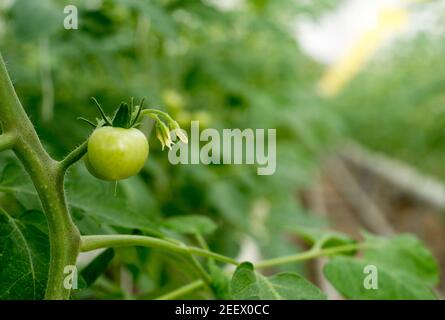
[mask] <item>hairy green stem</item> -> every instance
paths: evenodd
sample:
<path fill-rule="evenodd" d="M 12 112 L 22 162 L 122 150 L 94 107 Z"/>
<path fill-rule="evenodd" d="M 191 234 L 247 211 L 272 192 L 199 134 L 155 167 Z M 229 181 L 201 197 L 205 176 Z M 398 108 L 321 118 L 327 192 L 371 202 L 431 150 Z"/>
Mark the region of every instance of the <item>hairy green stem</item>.
<path fill-rule="evenodd" d="M 143 115 L 151 116 L 152 115 L 157 115 L 162 117 L 168 121 L 169 122 L 175 122 L 169 114 L 160 110 L 154 109 L 143 109 L 140 114 Z"/>
<path fill-rule="evenodd" d="M 217 261 L 235 265 L 240 265 L 237 261 L 228 257 L 203 249 L 167 240 L 147 236 L 131 235 L 103 235 L 81 236 L 81 251 L 84 252 L 102 248 L 112 247 L 143 246 L 153 248 L 163 249 L 171 252 L 189 256 L 191 254 L 206 257 Z M 256 269 L 271 267 L 289 263 L 299 262 L 323 256 L 327 256 L 345 253 L 361 249 L 367 248 L 367 243 L 354 243 L 335 247 L 325 248 L 315 247 L 307 251 L 293 255 L 284 256 L 262 261 L 255 264 Z"/>
<path fill-rule="evenodd" d="M 330 256 L 367 248 L 369 246 L 365 243 L 356 243 L 328 248 L 320 248 L 316 246 L 309 250 L 298 254 L 280 257 L 263 261 L 255 264 L 255 269 L 267 268 L 289 263 L 300 262 L 324 256 Z M 205 287 L 206 283 L 202 280 L 197 280 L 184 286 L 159 297 L 155 300 L 168 300 L 175 299 Z"/>
<path fill-rule="evenodd" d="M 353 251 L 365 248 L 367 244 L 361 243 L 362 244 L 355 243 L 351 244 L 334 247 L 326 248 L 321 248 L 315 247 L 307 251 L 293 255 L 284 256 L 262 261 L 254 265 L 257 270 L 258 269 L 272 267 L 284 264 L 291 263 L 299 262 L 316 258 L 324 256 L 329 256 Z"/>
<path fill-rule="evenodd" d="M 162 249 L 175 253 L 187 256 L 191 254 L 211 258 L 218 261 L 230 264 L 236 265 L 240 264 L 235 260 L 230 258 L 216 253 L 199 248 L 185 245 L 162 239 L 147 236 L 131 235 L 123 235 L 118 234 L 114 235 L 103 235 L 81 236 L 81 251 L 84 252 L 102 248 L 113 247 L 140 246 Z"/>
<path fill-rule="evenodd" d="M 87 152 L 88 140 L 87 140 L 71 152 L 61 161 L 60 162 L 60 169 L 62 172 L 66 171 L 69 167 L 81 159 L 86 153 Z"/>
<path fill-rule="evenodd" d="M 187 256 L 203 278 L 162 297 L 173 298 L 193 291 L 198 289 L 211 281 L 210 277 L 194 256 L 195 255 L 238 266 L 237 260 L 206 250 L 205 245 L 199 237 L 198 240 L 204 248 L 193 247 L 174 241 L 145 236 L 129 235 L 102 235 L 81 237 L 69 214 L 64 191 L 64 178 L 66 170 L 87 152 L 87 141 L 78 147 L 59 163 L 51 158 L 43 147 L 31 122 L 25 112 L 16 94 L 6 69 L 3 59 L 0 53 L 0 124 L 3 132 L 0 136 L 0 151 L 12 149 L 21 162 L 31 178 L 38 194 L 48 223 L 51 256 L 50 261 L 47 287 L 45 295 L 45 299 L 68 299 L 70 294 L 70 289 L 64 287 L 65 267 L 75 265 L 79 250 L 88 251 L 106 247 L 141 246 L 160 249 Z M 271 267 L 289 263 L 299 262 L 322 256 L 328 256 L 345 253 L 366 247 L 366 244 L 350 244 L 331 248 L 322 248 L 315 246 L 310 250 L 298 254 L 271 259 L 260 262 L 255 265 L 256 269 Z M 161 116 L 174 124 L 174 120 L 167 114 L 158 110 L 146 109 L 141 113 L 156 117 Z"/>
<path fill-rule="evenodd" d="M 205 285 L 204 281 L 202 280 L 198 280 L 191 283 L 181 287 L 175 290 L 165 294 L 155 299 L 156 300 L 171 300 L 176 299 L 185 295 L 193 292 L 204 287 Z"/>
<path fill-rule="evenodd" d="M 194 236 L 200 247 L 206 250 L 210 250 L 208 245 L 206 241 L 203 236 L 199 233 L 195 233 Z"/>
<path fill-rule="evenodd" d="M 191 254 L 190 255 L 190 261 L 194 268 L 195 268 L 199 275 L 206 284 L 209 285 L 211 284 L 212 280 L 210 276 L 198 260 Z"/>
<path fill-rule="evenodd" d="M 291 263 L 300 262 L 324 256 L 329 256 L 353 251 L 361 249 L 368 248 L 367 244 L 363 243 L 358 244 L 351 244 L 328 248 L 320 248 L 316 246 L 309 250 L 301 253 L 267 260 L 255 264 L 255 268 L 258 269 L 272 267 L 284 264 Z M 159 297 L 155 300 L 167 300 L 176 299 L 180 297 L 193 292 L 206 286 L 206 283 L 202 280 L 197 280 L 193 282 Z"/>
<path fill-rule="evenodd" d="M 31 178 L 39 196 L 48 223 L 50 246 L 50 261 L 47 287 L 45 295 L 46 299 L 68 299 L 71 291 L 64 287 L 64 270 L 67 265 L 75 265 L 79 250 L 80 238 L 79 232 L 73 223 L 66 204 L 63 182 L 64 175 L 59 168 L 59 163 L 50 157 L 43 147 L 31 122 L 25 112 L 14 89 L 1 54 L 0 55 L 0 122 L 3 131 L 15 137 L 12 149 L 21 162 Z"/>

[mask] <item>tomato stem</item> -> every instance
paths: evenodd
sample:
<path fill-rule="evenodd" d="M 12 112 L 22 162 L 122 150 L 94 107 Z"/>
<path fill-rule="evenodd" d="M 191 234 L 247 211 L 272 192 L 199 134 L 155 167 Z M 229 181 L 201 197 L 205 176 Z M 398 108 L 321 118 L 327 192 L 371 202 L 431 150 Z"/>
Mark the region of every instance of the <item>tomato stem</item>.
<path fill-rule="evenodd" d="M 0 122 L 3 132 L 2 144 L 3 148 L 11 148 L 23 165 L 30 177 L 39 196 L 49 228 L 50 256 L 47 287 L 45 295 L 45 299 L 68 299 L 70 294 L 70 289 L 64 287 L 64 270 L 66 266 L 75 265 L 79 250 L 80 235 L 70 216 L 66 202 L 63 182 L 64 174 L 60 172 L 58 162 L 51 158 L 43 147 L 33 126 L 21 104 L 13 86 L 1 54 L 0 55 Z"/>
<path fill-rule="evenodd" d="M 187 256 L 191 254 L 211 258 L 218 261 L 234 265 L 240 264 L 234 259 L 209 251 L 196 247 L 190 246 L 174 241 L 147 236 L 131 235 L 125 235 L 118 234 L 114 235 L 97 235 L 81 236 L 81 251 L 85 252 L 102 248 L 115 247 L 140 246 L 162 249 L 175 253 Z"/>
<path fill-rule="evenodd" d="M 210 276 L 198 260 L 191 254 L 190 254 L 189 258 L 192 265 L 195 268 L 199 275 L 206 284 L 209 285 L 211 284 L 212 280 L 211 276 Z"/>
<path fill-rule="evenodd" d="M 71 152 L 61 161 L 60 162 L 60 168 L 61 172 L 65 172 L 70 166 L 74 164 L 82 158 L 86 153 L 87 152 L 88 140 L 84 142 L 79 146 Z"/>
<path fill-rule="evenodd" d="M 184 255 L 196 255 L 209 258 L 221 262 L 238 266 L 240 263 L 233 259 L 198 247 L 188 246 L 180 242 L 146 236 L 132 235 L 124 235 L 119 234 L 115 235 L 103 235 L 81 236 L 81 251 L 85 252 L 102 248 L 113 247 L 142 246 L 161 249 Z M 307 251 L 296 254 L 274 258 L 262 261 L 255 264 L 255 268 L 260 269 L 291 263 L 299 262 L 308 260 L 323 256 L 329 256 L 351 252 L 357 250 L 369 248 L 368 243 L 353 243 L 327 248 L 322 248 L 314 247 Z"/>
<path fill-rule="evenodd" d="M 364 249 L 368 247 L 366 243 L 355 243 L 333 247 L 326 248 L 322 248 L 314 247 L 307 251 L 292 255 L 284 256 L 267 260 L 262 261 L 254 265 L 257 270 L 258 269 L 272 267 L 290 263 L 300 262 L 324 256 L 329 256 L 341 254 L 361 249 Z"/>
<path fill-rule="evenodd" d="M 157 115 L 162 117 L 168 121 L 169 123 L 173 123 L 175 122 L 173 118 L 167 113 L 160 110 L 154 109 L 143 109 L 140 114 L 149 116 L 153 114 L 153 115 Z"/>
<path fill-rule="evenodd" d="M 64 177 L 67 169 L 79 160 L 87 151 L 87 141 L 70 153 L 62 161 L 58 162 L 51 157 L 43 147 L 33 126 L 19 100 L 6 69 L 3 59 L 0 53 L 0 125 L 3 132 L 0 136 L 0 151 L 11 149 L 21 162 L 29 175 L 37 192 L 43 208 L 49 228 L 50 255 L 48 278 L 45 299 L 68 299 L 70 294 L 70 289 L 64 287 L 65 267 L 75 265 L 80 250 L 84 252 L 108 247 L 142 246 L 160 249 L 185 256 L 190 260 L 202 278 L 161 298 L 167 297 L 172 298 L 195 290 L 211 282 L 210 276 L 194 256 L 198 256 L 233 265 L 238 266 L 239 262 L 226 256 L 207 250 L 205 243 L 201 243 L 205 248 L 188 246 L 178 241 L 174 240 L 135 235 L 107 235 L 81 236 L 73 222 L 67 206 L 64 188 Z M 270 259 L 254 264 L 257 269 L 304 261 L 323 256 L 330 256 L 368 248 L 367 243 L 356 243 L 327 248 L 322 248 L 321 242 L 311 249 L 297 254 Z M 151 116 L 161 123 L 158 116 L 166 119 L 170 128 L 179 129 L 177 123 L 166 113 L 159 110 L 146 109 L 141 111 L 141 115 Z M 95 101 L 106 123 L 108 120 L 99 104 Z"/>

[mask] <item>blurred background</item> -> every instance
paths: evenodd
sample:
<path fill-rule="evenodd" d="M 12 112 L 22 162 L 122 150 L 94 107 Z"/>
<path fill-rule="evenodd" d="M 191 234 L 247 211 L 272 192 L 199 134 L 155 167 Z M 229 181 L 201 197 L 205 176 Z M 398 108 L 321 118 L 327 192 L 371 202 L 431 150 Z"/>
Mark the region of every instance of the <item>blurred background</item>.
<path fill-rule="evenodd" d="M 404 0 L 184 0 L 77 0 L 1 0 L 0 5 L 0 47 L 19 96 L 45 145 L 59 159 L 89 135 L 92 129 L 75 119 L 80 116 L 93 119 L 97 111 L 89 98 L 96 97 L 107 112 L 111 112 L 124 100 L 146 98 L 146 105 L 166 110 L 188 131 L 191 120 L 199 120 L 202 128 L 277 128 L 277 170 L 273 176 L 258 176 L 254 166 L 228 165 L 171 165 L 156 139 L 151 139 L 149 160 L 139 176 L 120 182 L 114 197 L 114 185 L 96 180 L 80 165 L 70 172 L 68 179 L 68 195 L 75 220 L 83 234 L 126 232 L 150 234 L 172 233 L 193 243 L 197 220 L 202 226 L 201 235 L 206 238 L 211 249 L 244 260 L 256 261 L 306 249 L 296 236 L 304 229 L 336 229 L 359 239 L 362 230 L 384 235 L 404 232 L 416 234 L 432 250 L 445 274 L 444 227 L 445 190 L 445 2 Z M 78 294 L 78 298 L 151 298 L 187 282 L 188 273 L 175 267 L 175 258 L 142 248 L 118 249 L 108 271 L 90 288 Z M 281 267 L 304 273 L 326 290 L 332 299 L 337 297 L 320 274 L 321 260 L 307 265 Z M 18 192 L 14 198 L 0 197 L 1 204 L 10 208 L 39 206 L 26 192 Z M 27 177 L 19 174 L 9 154 L 0 157 L 1 178 L 13 170 L 16 184 L 27 185 Z M 77 5 L 79 17 L 79 30 L 63 29 L 64 5 Z M 187 227 L 190 216 L 197 217 L 191 232 Z M 91 255 L 82 255 L 80 263 L 90 261 Z M 150 122 L 143 127 L 150 134 Z"/>

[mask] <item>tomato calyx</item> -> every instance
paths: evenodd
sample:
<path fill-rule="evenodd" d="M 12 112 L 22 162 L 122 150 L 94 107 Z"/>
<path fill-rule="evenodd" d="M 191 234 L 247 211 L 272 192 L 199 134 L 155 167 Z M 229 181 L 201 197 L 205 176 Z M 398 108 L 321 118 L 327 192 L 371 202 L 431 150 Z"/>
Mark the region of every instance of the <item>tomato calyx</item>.
<path fill-rule="evenodd" d="M 79 117 L 78 119 L 86 122 L 96 129 L 107 126 L 111 127 L 128 129 L 133 128 L 139 125 L 139 119 L 143 116 L 147 116 L 155 121 L 156 136 L 160 142 L 163 150 L 165 146 L 170 150 L 174 142 L 172 140 L 172 131 L 175 137 L 184 143 L 188 143 L 187 134 L 180 127 L 177 121 L 174 120 L 168 113 L 155 109 L 143 109 L 144 99 L 141 99 L 140 103 L 135 106 L 132 98 L 130 105 L 124 102 L 122 102 L 111 118 L 106 114 L 97 100 L 93 97 L 92 99 L 100 114 L 100 118 L 96 118 L 96 123 L 85 118 Z"/>
<path fill-rule="evenodd" d="M 149 144 L 145 134 L 135 127 L 139 125 L 139 120 L 143 115 L 155 120 L 156 136 L 161 143 L 163 150 L 166 145 L 170 150 L 173 143 L 173 137 L 177 138 L 186 144 L 188 142 L 186 133 L 182 131 L 177 122 L 168 114 L 160 110 L 154 109 L 143 109 L 143 100 L 135 107 L 132 99 L 130 105 L 123 101 L 111 117 L 108 117 L 96 99 L 92 98 L 99 112 L 101 117 L 96 119 L 96 123 L 84 118 L 79 118 L 94 127 L 94 130 L 88 139 L 87 152 L 84 156 L 84 162 L 89 172 L 94 176 L 102 180 L 115 181 L 127 178 L 137 174 L 142 168 L 148 156 L 149 150 Z"/>
<path fill-rule="evenodd" d="M 97 100 L 93 96 L 92 99 L 96 106 L 100 114 L 101 118 L 97 118 L 95 123 L 83 117 L 79 117 L 78 119 L 86 122 L 95 128 L 105 126 L 118 127 L 127 129 L 132 128 L 138 125 L 138 121 L 140 117 L 143 107 L 144 99 L 135 107 L 132 98 L 130 106 L 126 102 L 122 102 L 115 112 L 112 118 L 106 115 L 106 114 Z"/>
<path fill-rule="evenodd" d="M 113 118 L 112 122 L 112 126 L 114 127 L 131 128 L 135 126 L 140 116 L 144 100 L 142 100 L 140 104 L 135 107 L 132 102 L 130 106 L 126 103 L 122 103 L 116 112 Z"/>

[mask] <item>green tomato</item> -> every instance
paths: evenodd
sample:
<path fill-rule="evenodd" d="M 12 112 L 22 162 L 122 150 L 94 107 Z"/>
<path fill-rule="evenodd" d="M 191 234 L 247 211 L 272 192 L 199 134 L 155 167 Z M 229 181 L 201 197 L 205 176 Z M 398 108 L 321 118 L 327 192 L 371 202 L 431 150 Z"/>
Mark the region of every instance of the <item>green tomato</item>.
<path fill-rule="evenodd" d="M 88 141 L 88 151 L 84 158 L 85 165 L 91 174 L 100 179 L 105 180 L 112 181 L 124 179 L 136 175 L 142 168 L 148 156 L 149 150 L 149 145 L 145 136 L 140 130 L 133 128 L 127 129 L 107 126 L 95 129 Z"/>

